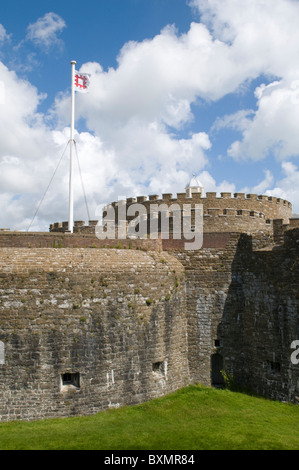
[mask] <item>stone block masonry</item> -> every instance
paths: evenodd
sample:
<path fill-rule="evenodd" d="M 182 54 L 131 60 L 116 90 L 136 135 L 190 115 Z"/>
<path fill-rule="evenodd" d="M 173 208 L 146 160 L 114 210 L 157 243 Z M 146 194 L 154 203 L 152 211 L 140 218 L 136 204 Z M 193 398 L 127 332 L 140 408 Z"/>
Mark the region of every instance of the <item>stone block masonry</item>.
<path fill-rule="evenodd" d="M 284 244 L 265 247 L 263 234 L 231 234 L 225 246 L 203 249 L 196 252 L 174 251 L 173 255 L 177 257 L 184 266 L 186 271 L 189 370 L 191 381 L 211 385 L 222 386 L 223 382 L 222 370 L 241 388 L 272 399 L 299 403 L 299 365 L 291 362 L 292 342 L 299 339 L 299 293 L 298 289 L 299 269 L 299 229 L 285 231 Z"/>
<path fill-rule="evenodd" d="M 253 194 L 235 193 L 232 198 L 231 193 L 221 193 L 219 198 L 215 193 L 207 192 L 204 198 L 200 192 L 190 194 L 186 193 L 178 193 L 174 198 L 172 194 L 163 194 L 161 198 L 157 195 L 141 196 L 111 203 L 109 208 L 113 208 L 114 218 L 116 225 L 121 221 L 129 224 L 136 218 L 134 204 L 142 204 L 147 222 L 147 233 L 151 232 L 151 220 L 156 219 L 159 233 L 161 230 L 161 214 L 168 213 L 169 221 L 169 233 L 173 232 L 173 221 L 183 217 L 183 212 L 185 204 L 191 208 L 191 224 L 194 225 L 194 209 L 197 204 L 202 205 L 203 215 L 203 233 L 242 232 L 252 232 L 263 231 L 270 234 L 274 231 L 273 221 L 281 219 L 284 224 L 288 224 L 292 214 L 292 204 L 285 200 L 269 196 Z M 98 221 L 91 220 L 86 225 L 84 221 L 74 221 L 73 233 L 89 234 L 94 233 Z M 57 222 L 50 225 L 50 233 L 65 233 L 68 229 L 68 222 Z M 103 209 L 103 221 L 107 215 L 108 206 Z"/>
<path fill-rule="evenodd" d="M 240 386 L 270 398 L 299 403 L 299 366 L 291 362 L 291 344 L 299 338 L 299 298 L 298 294 L 299 264 L 299 229 L 296 220 L 286 225 L 282 219 L 276 222 L 276 238 L 262 231 L 248 234 L 225 232 L 205 233 L 202 250 L 184 251 L 182 240 L 145 240 L 132 241 L 132 249 L 88 248 L 92 235 L 51 233 L 37 235 L 36 240 L 32 234 L 0 234 L 0 333 L 0 420 L 5 421 L 18 419 L 29 420 L 58 416 L 87 415 L 107 408 L 138 403 L 168 393 L 191 383 L 219 386 L 223 385 L 222 369 Z M 43 248 L 43 243 L 49 243 L 50 248 Z M 61 248 L 52 248 L 59 241 Z"/>
<path fill-rule="evenodd" d="M 200 250 L 187 252 L 177 250 L 172 253 L 183 265 L 186 271 L 187 308 L 188 340 L 188 356 L 191 381 L 200 383 L 209 386 L 213 383 L 212 374 L 211 358 L 219 349 L 219 335 L 218 328 L 223 316 L 225 305 L 231 282 L 231 269 L 236 253 L 240 234 L 228 234 L 220 239 L 221 243 Z"/>
<path fill-rule="evenodd" d="M 290 401 L 294 403 L 299 403 L 299 366 L 291 361 L 291 343 L 299 339 L 299 294 L 298 290 L 299 270 L 299 228 L 286 232 L 284 244 L 268 250 L 253 250 L 252 245 L 252 237 L 243 234 L 239 240 L 231 269 L 231 281 L 224 305 L 222 318 L 219 323 L 218 334 L 222 347 L 224 367 L 233 376 L 236 383 L 258 394 L 277 400 Z"/>
<path fill-rule="evenodd" d="M 5 361 L 0 366 L 0 416 L 2 421 L 21 419 L 30 420 L 52 417 L 91 414 L 107 408 L 139 403 L 175 390 L 188 384 L 190 380 L 187 352 L 185 281 L 184 269 L 180 262 L 166 253 L 133 251 L 106 249 L 46 249 L 0 248 L 0 340 L 4 346 Z"/>

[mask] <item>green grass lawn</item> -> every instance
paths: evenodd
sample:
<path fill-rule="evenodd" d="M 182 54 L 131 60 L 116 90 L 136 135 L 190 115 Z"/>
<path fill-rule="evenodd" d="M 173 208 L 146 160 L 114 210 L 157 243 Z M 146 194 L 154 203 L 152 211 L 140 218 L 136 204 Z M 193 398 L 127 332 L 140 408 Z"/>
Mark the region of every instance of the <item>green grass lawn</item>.
<path fill-rule="evenodd" d="M 228 449 L 254 450 L 263 449 L 267 450 L 299 449 L 299 406 L 276 402 L 225 390 L 220 390 L 198 386 L 191 386 L 163 398 L 154 400 L 140 405 L 104 411 L 93 416 L 55 419 L 33 422 L 12 422 L 0 424 L 0 450 L 25 450 L 29 449 L 58 450 L 81 450 L 207 450 Z"/>

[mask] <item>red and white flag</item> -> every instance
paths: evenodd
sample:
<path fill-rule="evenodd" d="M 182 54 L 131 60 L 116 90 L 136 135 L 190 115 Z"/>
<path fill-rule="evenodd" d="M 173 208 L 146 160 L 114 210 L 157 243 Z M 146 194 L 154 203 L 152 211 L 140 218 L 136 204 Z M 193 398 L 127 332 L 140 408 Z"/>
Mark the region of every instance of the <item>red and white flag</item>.
<path fill-rule="evenodd" d="M 83 93 L 87 93 L 88 91 L 89 86 L 90 82 L 90 74 L 85 73 L 81 73 L 77 71 L 75 71 L 74 80 L 74 85 L 75 91 L 77 91 Z"/>

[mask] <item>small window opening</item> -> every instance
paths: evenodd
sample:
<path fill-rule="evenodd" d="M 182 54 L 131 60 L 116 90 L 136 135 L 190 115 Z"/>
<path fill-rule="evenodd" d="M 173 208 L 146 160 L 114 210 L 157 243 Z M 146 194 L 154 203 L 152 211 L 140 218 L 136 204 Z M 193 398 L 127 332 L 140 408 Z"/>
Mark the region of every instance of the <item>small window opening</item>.
<path fill-rule="evenodd" d="M 214 346 L 216 347 L 220 347 L 220 340 L 216 339 L 214 342 Z"/>
<path fill-rule="evenodd" d="M 157 362 L 153 363 L 152 367 L 152 371 L 157 374 L 159 374 L 165 376 L 167 375 L 167 361 L 165 360 L 166 361 Z"/>
<path fill-rule="evenodd" d="M 276 373 L 280 372 L 281 366 L 280 367 L 280 363 L 277 362 L 267 361 L 267 367 L 268 373 Z"/>
<path fill-rule="evenodd" d="M 63 387 L 67 386 L 71 386 L 77 388 L 77 389 L 80 388 L 80 374 L 78 373 L 63 373 L 61 377 L 61 383 Z"/>

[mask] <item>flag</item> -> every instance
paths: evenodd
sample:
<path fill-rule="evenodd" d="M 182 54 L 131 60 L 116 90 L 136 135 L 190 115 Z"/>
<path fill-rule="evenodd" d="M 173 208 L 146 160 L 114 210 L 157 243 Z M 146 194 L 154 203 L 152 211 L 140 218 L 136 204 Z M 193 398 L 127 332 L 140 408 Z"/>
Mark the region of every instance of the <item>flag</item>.
<path fill-rule="evenodd" d="M 74 85 L 75 91 L 77 91 L 83 93 L 87 93 L 88 91 L 89 86 L 90 82 L 90 74 L 85 73 L 81 73 L 77 71 L 75 71 L 74 78 Z"/>

